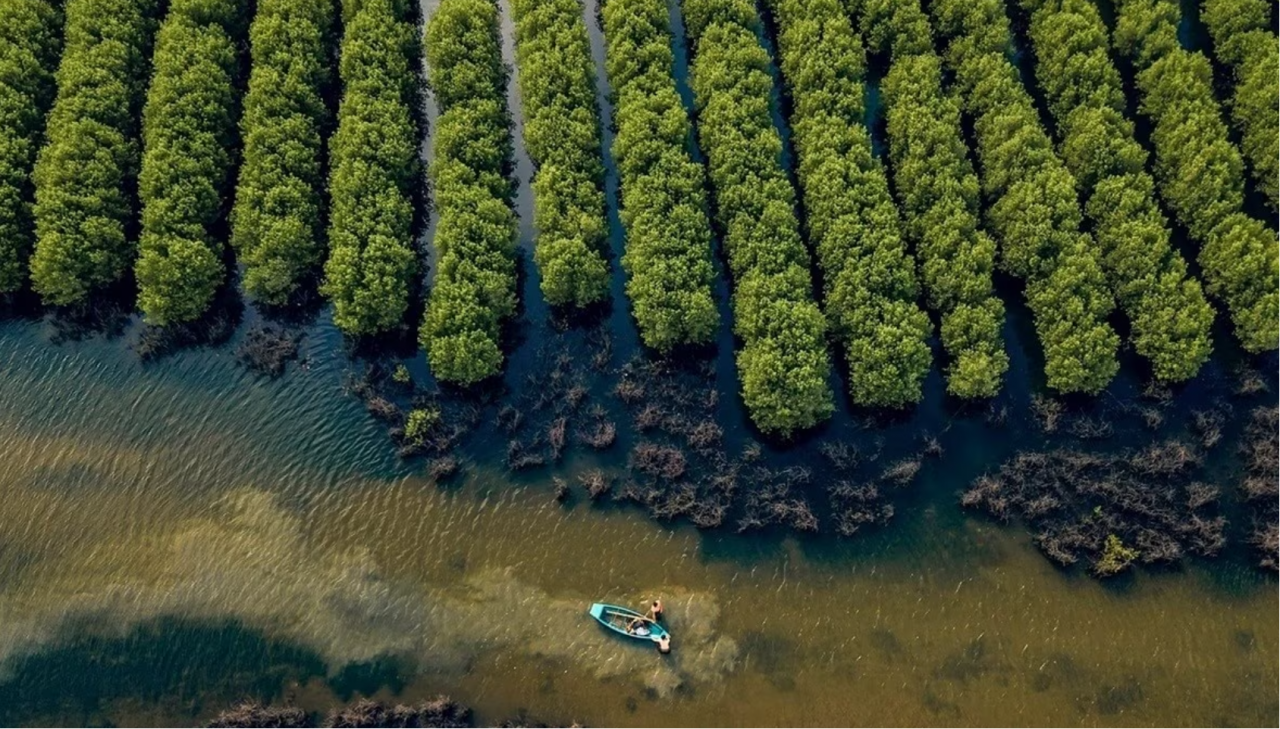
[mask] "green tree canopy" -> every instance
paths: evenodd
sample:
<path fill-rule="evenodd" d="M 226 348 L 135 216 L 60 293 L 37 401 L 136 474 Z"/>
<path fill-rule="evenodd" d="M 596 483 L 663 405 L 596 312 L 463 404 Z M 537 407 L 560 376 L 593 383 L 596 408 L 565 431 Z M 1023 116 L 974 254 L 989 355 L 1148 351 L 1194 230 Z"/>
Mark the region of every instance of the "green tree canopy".
<path fill-rule="evenodd" d="M 34 242 L 34 223 L 31 211 L 34 193 L 31 175 L 45 123 L 45 116 L 53 101 L 55 89 L 54 72 L 62 45 L 62 21 L 61 4 L 38 0 L 11 0 L 0 5 L 0 295 L 18 290 L 26 282 L 29 258 Z"/>
<path fill-rule="evenodd" d="M 506 75 L 501 56 L 497 6 L 490 0 L 442 0 L 426 31 L 426 55 L 431 84 L 441 109 L 435 141 L 435 156 L 430 169 L 438 217 L 434 240 L 438 255 L 438 269 L 419 336 L 437 379 L 467 385 L 500 373 L 504 359 L 500 341 L 503 322 L 514 315 L 517 302 L 514 250 L 519 228 L 511 204 L 512 143 L 506 97 Z"/>
<path fill-rule="evenodd" d="M 916 303 L 918 288 L 914 266 L 901 235 L 900 223 L 883 169 L 872 153 L 869 134 L 863 124 L 863 48 L 852 24 L 838 0 L 771 0 L 770 6 L 777 24 L 780 64 L 793 104 L 791 119 L 802 199 L 807 213 L 807 228 L 824 281 L 824 308 L 831 332 L 844 348 L 849 368 L 849 387 L 852 400 L 859 405 L 900 407 L 919 402 L 932 357 L 928 344 L 933 325 Z"/>
<path fill-rule="evenodd" d="M 952 68 L 967 111 L 973 118 L 983 192 L 988 201 L 987 222 L 1001 246 L 1001 266 L 1026 282 L 1026 296 L 1044 354 L 1047 385 L 1061 392 L 1099 393 L 1118 372 L 1117 350 L 1120 340 L 1106 319 L 1115 306 L 1092 238 L 1081 231 L 1083 218 L 1076 192 L 1076 180 L 1056 154 L 1014 66 L 1005 54 L 1011 45 L 1007 17 L 999 0 L 938 0 L 929 6 L 935 26 L 946 40 L 948 63 Z"/>
<path fill-rule="evenodd" d="M 331 120 L 323 98 L 331 82 L 330 54 L 333 41 L 334 6 L 331 0 L 260 0 L 250 31 L 252 65 L 240 128 L 244 149 L 232 215 L 232 244 L 244 268 L 243 285 L 246 294 L 267 304 L 286 304 L 301 282 L 319 266 L 324 255 L 322 137 Z"/>
<path fill-rule="evenodd" d="M 222 215 L 237 141 L 239 44 L 244 29 L 240 3 L 233 0 L 174 0 L 157 36 L 152 79 L 143 116 L 143 155 L 138 191 L 143 206 L 140 255 L 135 268 L 139 289 L 138 304 L 148 322 L 160 326 L 194 320 L 206 312 L 226 275 L 222 259 L 224 244 L 212 230 Z"/>
<path fill-rule="evenodd" d="M 1151 136 L 1155 152 L 1155 175 L 1161 195 L 1174 215 L 1201 246 L 1199 260 L 1208 292 L 1225 303 L 1239 340 L 1248 351 L 1275 350 L 1280 343 L 1280 297 L 1275 283 L 1280 266 L 1280 250 L 1276 236 L 1262 222 L 1243 215 L 1244 198 L 1243 159 L 1231 142 L 1213 88 L 1213 71 L 1205 55 L 1186 51 L 1177 45 L 1178 4 L 1165 0 L 1121 0 L 1112 43 L 1136 64 L 1141 111 L 1155 123 Z"/>
<path fill-rule="evenodd" d="M 595 72 L 580 0 L 513 0 L 511 6 L 515 19 L 518 78 L 525 117 L 523 131 L 526 147 L 535 167 L 533 182 L 535 227 L 539 230 L 533 257 L 541 273 L 541 291 L 552 305 L 582 307 L 608 298 L 609 275 L 606 254 L 606 225 L 598 107 L 595 96 Z"/>
<path fill-rule="evenodd" d="M 770 114 L 771 84 L 769 57 L 758 41 L 759 19 L 750 0 L 686 0 L 682 7 L 693 54 L 691 72 L 701 146 L 706 153 L 724 247 L 734 282 L 735 331 L 742 341 L 738 365 L 745 405 L 754 423 L 763 430 L 785 434 L 813 426 L 833 412 L 832 394 L 828 384 L 830 366 L 825 346 L 825 322 L 812 294 L 809 254 L 799 234 L 794 192 L 780 163 L 782 142 Z"/>
<path fill-rule="evenodd" d="M 391 0 L 351 0 L 343 5 L 344 33 L 340 49 L 339 73 L 342 89 L 337 128 L 329 142 L 330 176 L 329 254 L 325 264 L 321 291 L 334 302 L 334 322 L 344 333 L 356 336 L 378 334 L 398 327 L 404 320 L 418 263 L 412 239 L 414 215 L 412 194 L 418 170 L 418 135 L 412 109 L 417 102 L 416 33 L 402 3 Z"/>
<path fill-rule="evenodd" d="M 690 155 L 691 126 L 675 85 L 671 34 L 666 7 L 648 0 L 606 0 L 601 13 L 605 32 L 607 72 L 614 90 L 613 114 L 616 131 L 612 147 L 621 186 L 621 216 L 627 235 L 622 264 L 628 275 L 626 288 L 641 337 L 646 345 L 664 353 L 681 344 L 710 342 L 720 321 L 712 293 L 711 231 L 707 216 L 704 171 Z"/>
<path fill-rule="evenodd" d="M 66 5 L 65 46 L 56 75 L 57 95 L 47 121 L 44 146 L 40 149 L 34 171 L 36 242 L 30 265 L 33 287 L 47 304 L 67 305 L 85 302 L 93 290 L 120 280 L 135 256 L 134 202 L 128 191 L 133 187 L 139 168 L 139 116 L 146 87 L 157 4 L 152 0 L 68 0 Z"/>

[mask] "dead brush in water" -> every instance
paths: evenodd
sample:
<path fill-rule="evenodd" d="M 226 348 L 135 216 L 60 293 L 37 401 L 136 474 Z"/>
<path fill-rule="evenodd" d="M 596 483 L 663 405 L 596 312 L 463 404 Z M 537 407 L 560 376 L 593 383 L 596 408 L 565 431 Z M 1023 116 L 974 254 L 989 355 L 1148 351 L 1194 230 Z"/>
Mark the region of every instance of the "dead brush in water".
<path fill-rule="evenodd" d="M 1097 574 L 1111 574 L 1120 553 L 1112 536 L 1126 549 L 1135 549 L 1136 560 L 1144 564 L 1179 561 L 1186 552 L 1206 556 L 1218 553 L 1225 542 L 1225 519 L 1216 513 L 1217 491 L 1191 479 L 1201 465 L 1198 452 L 1179 441 L 1168 441 L 1124 454 L 1110 455 L 1064 450 L 1019 453 L 1002 464 L 998 472 L 978 478 L 961 497 L 962 506 L 983 509 L 998 519 L 1021 518 L 1035 536 L 1036 543 L 1048 557 L 1065 565 L 1084 559 L 1094 566 Z"/>
<path fill-rule="evenodd" d="M 1260 566 L 1274 571 L 1280 568 L 1280 547 L 1277 524 L 1280 520 L 1280 443 L 1278 432 L 1278 408 L 1263 406 L 1253 410 L 1239 450 L 1244 457 L 1246 470 L 1240 489 L 1250 508 L 1253 527 L 1250 543 L 1260 552 Z"/>
<path fill-rule="evenodd" d="M 1210 450 L 1222 440 L 1222 430 L 1230 413 L 1230 407 L 1219 407 L 1206 411 L 1196 411 L 1192 412 L 1193 422 L 1193 428 L 1200 438 L 1201 446 L 1206 450 Z"/>
<path fill-rule="evenodd" d="M 438 458 L 432 459 L 428 467 L 427 472 L 428 478 L 437 483 L 441 483 L 455 476 L 460 471 L 460 464 L 458 459 L 451 455 L 447 455 Z"/>
<path fill-rule="evenodd" d="M 1040 395 L 1032 396 L 1031 403 L 1032 410 L 1043 431 L 1047 433 L 1053 433 L 1057 431 L 1060 419 L 1064 412 L 1063 404 L 1059 401 L 1052 398 Z"/>
<path fill-rule="evenodd" d="M 1235 394 L 1239 396 L 1249 396 L 1268 391 L 1267 382 L 1257 370 L 1247 367 L 1242 367 L 1237 371 L 1236 380 Z"/>
<path fill-rule="evenodd" d="M 562 454 L 566 442 L 567 418 L 561 417 L 554 420 L 549 428 L 547 437 L 551 453 L 551 460 L 558 461 Z"/>
<path fill-rule="evenodd" d="M 358 728 L 363 727 L 437 727 L 441 728 L 470 727 L 471 710 L 443 695 L 433 700 L 412 705 L 398 704 L 389 706 L 366 699 L 361 700 L 347 707 L 330 711 L 326 721 L 326 727 Z"/>
<path fill-rule="evenodd" d="M 892 463 L 881 475 L 881 480 L 900 486 L 904 486 L 914 480 L 922 467 L 922 461 L 918 458 L 908 458 Z"/>
<path fill-rule="evenodd" d="M 586 491 L 590 499 L 594 501 L 609 492 L 612 485 L 611 480 L 601 469 L 593 469 L 584 473 L 579 476 L 579 483 Z"/>
<path fill-rule="evenodd" d="M 894 506 L 883 502 L 881 491 L 875 482 L 858 483 L 848 480 L 837 480 L 828 487 L 828 494 L 831 501 L 837 532 L 844 537 L 852 536 L 866 525 L 886 525 L 894 514 Z"/>
<path fill-rule="evenodd" d="M 296 357 L 303 335 L 300 331 L 285 329 L 270 325 L 259 325 L 250 330 L 236 351 L 237 359 L 250 370 L 274 377 L 283 373 L 287 362 Z"/>
<path fill-rule="evenodd" d="M 629 467 L 646 475 L 674 481 L 684 475 L 687 466 L 687 460 L 684 453 L 675 447 L 661 445 L 650 442 L 642 442 L 634 447 L 631 453 L 629 461 Z"/>
<path fill-rule="evenodd" d="M 720 445 L 723 435 L 723 428 L 710 420 L 701 422 L 692 429 L 687 438 L 690 447 L 699 451 L 711 451 Z"/>
<path fill-rule="evenodd" d="M 258 727 L 310 727 L 309 715 L 300 708 L 287 706 L 267 706 L 254 701 L 246 701 L 218 714 L 207 726 L 231 729 L 246 729 Z"/>
<path fill-rule="evenodd" d="M 816 532 L 820 524 L 802 494 L 804 487 L 810 483 L 813 474 L 807 468 L 795 466 L 778 470 L 757 468 L 750 474 L 744 506 L 744 514 L 738 524 L 738 532 L 762 528 L 772 525 L 788 526 L 799 531 Z"/>
<path fill-rule="evenodd" d="M 579 441 L 596 450 L 603 450 L 610 447 L 616 441 L 617 433 L 616 426 L 612 422 L 601 420 L 595 423 L 591 430 L 583 432 L 579 432 L 578 437 Z"/>
<path fill-rule="evenodd" d="M 545 456 L 537 450 L 540 446 L 536 439 L 532 444 L 526 444 L 516 438 L 508 442 L 506 461 L 508 470 L 516 471 L 543 466 L 547 463 Z"/>
<path fill-rule="evenodd" d="M 845 441 L 826 441 L 819 445 L 819 452 L 830 464 L 832 468 L 838 472 L 851 471 L 859 465 L 861 458 L 860 450 L 855 446 Z"/>

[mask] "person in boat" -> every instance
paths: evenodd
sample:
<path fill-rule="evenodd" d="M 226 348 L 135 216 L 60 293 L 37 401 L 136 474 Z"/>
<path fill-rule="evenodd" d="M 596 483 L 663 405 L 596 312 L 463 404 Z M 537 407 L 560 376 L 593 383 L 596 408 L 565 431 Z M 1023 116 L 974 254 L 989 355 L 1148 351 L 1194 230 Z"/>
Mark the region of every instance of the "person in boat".
<path fill-rule="evenodd" d="M 636 617 L 631 620 L 626 627 L 626 631 L 630 634 L 643 637 L 649 635 L 650 631 L 645 623 L 645 619 L 641 617 Z"/>
<path fill-rule="evenodd" d="M 660 599 L 654 599 L 648 611 L 648 616 L 655 622 L 661 622 L 664 614 L 663 607 Z"/>

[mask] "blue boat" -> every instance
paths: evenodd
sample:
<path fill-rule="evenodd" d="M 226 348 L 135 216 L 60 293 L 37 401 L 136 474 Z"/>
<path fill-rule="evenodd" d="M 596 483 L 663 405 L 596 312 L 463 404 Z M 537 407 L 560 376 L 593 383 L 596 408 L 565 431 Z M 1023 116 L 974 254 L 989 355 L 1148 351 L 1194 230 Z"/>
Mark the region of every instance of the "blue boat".
<path fill-rule="evenodd" d="M 643 640 L 648 640 L 656 643 L 661 642 L 663 638 L 670 638 L 669 632 L 662 626 L 643 614 L 627 608 L 595 602 L 590 609 L 590 615 L 607 628 L 626 637 Z"/>

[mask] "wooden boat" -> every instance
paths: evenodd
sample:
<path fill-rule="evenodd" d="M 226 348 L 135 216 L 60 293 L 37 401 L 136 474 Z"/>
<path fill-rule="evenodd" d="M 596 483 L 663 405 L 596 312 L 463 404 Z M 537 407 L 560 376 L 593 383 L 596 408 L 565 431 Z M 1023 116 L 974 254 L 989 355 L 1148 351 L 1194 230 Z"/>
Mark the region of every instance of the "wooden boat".
<path fill-rule="evenodd" d="M 617 633 L 630 638 L 659 642 L 664 637 L 669 637 L 669 633 L 664 627 L 641 613 L 622 607 L 600 603 L 594 603 L 590 609 L 590 615 L 603 625 Z M 628 627 L 636 618 L 640 620 L 634 632 L 628 631 Z"/>

